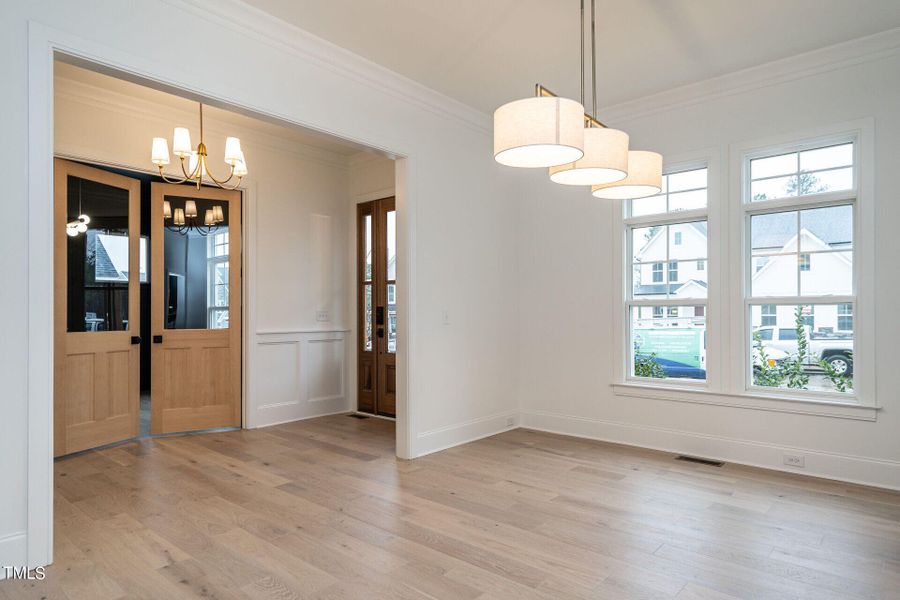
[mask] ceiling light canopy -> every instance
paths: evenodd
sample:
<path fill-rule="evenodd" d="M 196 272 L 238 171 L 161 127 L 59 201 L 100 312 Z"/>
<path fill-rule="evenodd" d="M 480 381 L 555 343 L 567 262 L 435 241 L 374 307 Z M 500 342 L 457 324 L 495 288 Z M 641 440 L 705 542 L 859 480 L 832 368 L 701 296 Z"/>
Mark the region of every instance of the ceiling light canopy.
<path fill-rule="evenodd" d="M 592 195 L 598 198 L 615 200 L 634 199 L 657 195 L 661 190 L 662 166 L 662 156 L 655 152 L 634 150 L 628 152 L 628 174 L 626 178 L 615 183 L 592 186 Z"/>
<path fill-rule="evenodd" d="M 584 109 L 585 72 L 584 65 L 584 0 L 581 1 L 581 102 L 558 96 L 540 84 L 535 86 L 535 97 L 510 102 L 499 107 L 494 114 L 494 154 L 496 162 L 509 166 L 527 168 L 547 167 L 552 181 L 561 184 L 591 186 L 596 197 L 615 199 L 634 199 L 659 193 L 661 186 L 661 155 L 651 152 L 629 151 L 629 136 L 625 132 L 607 127 L 596 118 L 596 68 L 595 1 L 591 0 L 591 32 L 592 112 L 588 115 Z"/>

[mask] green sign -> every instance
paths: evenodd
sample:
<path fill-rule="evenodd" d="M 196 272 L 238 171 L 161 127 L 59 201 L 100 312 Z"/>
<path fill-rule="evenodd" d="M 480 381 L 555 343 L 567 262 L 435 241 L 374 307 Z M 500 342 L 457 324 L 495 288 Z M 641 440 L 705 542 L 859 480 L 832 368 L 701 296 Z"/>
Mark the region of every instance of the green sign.
<path fill-rule="evenodd" d="M 704 329 L 695 328 L 656 328 L 654 329 L 638 329 L 634 331 L 634 343 L 637 352 L 643 355 L 655 353 L 658 358 L 662 358 L 678 362 L 688 366 L 702 368 L 701 359 Z"/>

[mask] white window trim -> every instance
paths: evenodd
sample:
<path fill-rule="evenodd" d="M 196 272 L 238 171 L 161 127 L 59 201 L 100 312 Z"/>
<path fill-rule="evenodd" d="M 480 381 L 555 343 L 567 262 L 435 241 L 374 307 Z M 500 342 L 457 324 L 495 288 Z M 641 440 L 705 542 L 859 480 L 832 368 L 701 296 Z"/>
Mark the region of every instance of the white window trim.
<path fill-rule="evenodd" d="M 711 288 L 715 281 L 711 268 L 716 262 L 711 258 L 712 242 L 708 234 L 707 241 L 706 271 L 708 280 L 708 298 L 688 298 L 672 299 L 629 301 L 628 297 L 632 286 L 633 267 L 630 260 L 633 255 L 631 236 L 625 233 L 631 229 L 649 225 L 669 225 L 701 220 L 707 220 L 707 231 L 711 229 L 710 206 L 709 200 L 713 189 L 717 189 L 718 181 L 712 173 L 711 163 L 715 162 L 707 151 L 666 158 L 662 173 L 672 173 L 703 168 L 707 168 L 707 207 L 703 208 L 632 217 L 628 216 L 629 206 L 628 201 L 623 201 L 619 210 L 620 222 L 615 225 L 616 238 L 614 262 L 621 267 L 614 273 L 614 283 L 621 291 L 616 304 L 617 324 L 613 333 L 618 359 L 614 361 L 613 381 L 651 389 L 660 387 L 693 390 L 706 390 L 710 383 L 710 360 L 711 348 L 709 339 Z M 707 329 L 706 380 L 675 379 L 667 378 L 657 380 L 633 376 L 633 354 L 626 345 L 630 344 L 631 313 L 630 307 L 635 305 L 650 306 L 704 306 L 704 317 Z M 663 284 L 668 285 L 668 260 L 663 260 Z"/>
<path fill-rule="evenodd" d="M 876 394 L 874 331 L 874 283 L 876 272 L 874 235 L 860 233 L 874 231 L 874 119 L 867 118 L 680 155 L 667 155 L 664 172 L 706 165 L 708 169 L 708 296 L 706 304 L 707 341 L 706 384 L 628 378 L 630 357 L 626 347 L 630 326 L 626 300 L 626 282 L 630 282 L 625 226 L 615 225 L 614 264 L 620 266 L 613 274 L 613 285 L 620 291 L 614 303 L 614 338 L 617 357 L 612 364 L 612 388 L 617 397 L 637 397 L 849 419 L 875 420 L 880 407 Z M 744 306 L 744 283 L 745 189 L 749 193 L 749 180 L 743 176 L 744 158 L 754 152 L 767 154 L 780 145 L 787 151 L 799 148 L 798 140 L 806 140 L 810 147 L 855 139 L 855 172 L 854 275 L 856 301 L 853 310 L 855 337 L 856 377 L 854 394 L 829 393 L 797 395 L 793 390 L 749 389 L 749 359 L 744 361 L 748 332 L 749 310 L 739 319 L 727 313 L 727 306 Z M 643 217 L 628 218 L 624 201 L 617 213 L 623 221 L 631 223 L 664 222 L 659 219 Z M 785 208 L 795 206 L 798 198 L 765 201 L 766 211 L 780 204 Z M 828 203 L 833 192 L 806 197 L 812 208 L 816 202 Z M 698 216 L 686 211 L 672 215 L 671 222 L 680 222 Z M 841 303 L 840 297 L 827 302 Z"/>
<path fill-rule="evenodd" d="M 215 241 L 215 234 L 210 234 L 207 239 L 207 327 L 210 328 L 213 322 L 213 315 L 217 312 L 226 311 L 230 310 L 230 297 L 228 305 L 224 306 L 213 306 L 215 290 L 215 266 L 224 263 L 228 263 L 230 259 L 230 245 L 229 246 L 229 253 L 219 256 L 215 256 L 215 249 L 217 245 Z M 230 239 L 225 243 L 230 244 Z"/>

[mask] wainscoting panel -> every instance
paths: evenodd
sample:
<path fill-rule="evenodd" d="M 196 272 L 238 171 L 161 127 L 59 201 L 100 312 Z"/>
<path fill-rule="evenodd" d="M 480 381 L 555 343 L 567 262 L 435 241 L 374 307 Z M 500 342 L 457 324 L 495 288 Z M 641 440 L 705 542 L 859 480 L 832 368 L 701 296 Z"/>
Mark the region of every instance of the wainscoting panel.
<path fill-rule="evenodd" d="M 256 379 L 249 390 L 247 427 L 253 428 L 341 412 L 350 410 L 348 397 L 346 332 L 342 330 L 305 330 L 301 331 L 257 331 L 251 359 L 256 363 Z"/>
<path fill-rule="evenodd" d="M 308 402 L 324 402 L 344 398 L 345 356 L 344 340 L 339 338 L 308 339 L 305 345 L 307 371 L 306 375 Z"/>

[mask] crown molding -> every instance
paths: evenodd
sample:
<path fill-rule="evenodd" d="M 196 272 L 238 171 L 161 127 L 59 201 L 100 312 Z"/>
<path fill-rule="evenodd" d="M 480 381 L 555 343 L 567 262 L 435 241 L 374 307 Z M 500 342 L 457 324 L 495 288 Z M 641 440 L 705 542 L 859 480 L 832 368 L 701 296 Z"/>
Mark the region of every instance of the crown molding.
<path fill-rule="evenodd" d="M 177 122 L 195 123 L 197 116 L 195 112 L 106 89 L 80 81 L 63 77 L 56 77 L 54 84 L 54 96 L 100 110 L 113 112 L 131 118 L 137 118 L 162 124 L 168 128 Z M 349 157 L 316 146 L 305 144 L 299 141 L 248 128 L 247 124 L 233 123 L 225 119 L 215 118 L 210 124 L 207 116 L 205 126 L 207 132 L 223 136 L 234 133 L 222 127 L 223 123 L 241 130 L 241 138 L 245 141 L 273 152 L 290 154 L 304 160 L 342 169 L 349 168 Z"/>
<path fill-rule="evenodd" d="M 392 159 L 382 154 L 374 152 L 361 151 L 348 157 L 348 163 L 351 168 L 361 168 L 373 163 L 392 160 Z"/>
<path fill-rule="evenodd" d="M 230 29 L 236 33 L 253 38 L 257 41 L 294 55 L 318 67 L 342 76 L 380 92 L 441 117 L 448 118 L 484 135 L 492 135 L 491 116 L 438 92 L 416 81 L 406 77 L 239 0 L 162 0 L 168 4 L 202 19 Z"/>
<path fill-rule="evenodd" d="M 900 27 L 871 35 L 755 66 L 606 107 L 602 112 L 604 120 L 610 122 L 625 122 L 662 112 L 674 110 L 710 101 L 719 98 L 805 78 L 897 55 L 900 51 Z"/>

